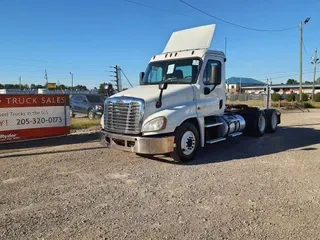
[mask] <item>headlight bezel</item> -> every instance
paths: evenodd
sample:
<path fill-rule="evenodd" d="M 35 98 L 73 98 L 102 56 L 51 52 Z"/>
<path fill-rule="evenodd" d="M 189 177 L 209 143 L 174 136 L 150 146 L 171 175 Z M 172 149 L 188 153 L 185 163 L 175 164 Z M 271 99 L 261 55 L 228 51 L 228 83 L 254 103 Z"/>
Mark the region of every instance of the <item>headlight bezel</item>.
<path fill-rule="evenodd" d="M 98 110 L 103 110 L 103 107 L 100 105 L 95 105 L 95 109 Z"/>
<path fill-rule="evenodd" d="M 142 132 L 155 132 L 160 131 L 166 128 L 167 124 L 167 118 L 163 116 L 159 116 L 161 117 L 157 117 L 151 120 L 150 120 L 144 124 L 142 128 Z M 157 126 L 154 125 L 160 122 L 158 121 L 161 121 L 157 128 Z"/>

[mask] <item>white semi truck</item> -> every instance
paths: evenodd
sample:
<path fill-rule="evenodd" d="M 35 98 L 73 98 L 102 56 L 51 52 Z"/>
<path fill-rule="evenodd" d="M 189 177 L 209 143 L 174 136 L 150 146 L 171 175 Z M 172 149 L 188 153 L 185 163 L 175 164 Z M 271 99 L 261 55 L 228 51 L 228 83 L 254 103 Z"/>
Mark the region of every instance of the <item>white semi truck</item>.
<path fill-rule="evenodd" d="M 280 112 L 274 109 L 262 109 L 240 105 L 226 105 L 225 76 L 226 57 L 223 52 L 208 50 L 215 30 L 215 24 L 173 32 L 162 54 L 156 55 L 152 57 L 145 72 L 140 73 L 140 86 L 118 93 L 106 99 L 105 104 L 104 114 L 101 120 L 101 141 L 105 146 L 133 152 L 143 155 L 154 155 L 170 153 L 174 160 L 183 162 L 193 159 L 199 147 L 219 142 L 244 134 L 259 137 L 263 136 L 265 132 L 274 133 L 280 121 Z"/>

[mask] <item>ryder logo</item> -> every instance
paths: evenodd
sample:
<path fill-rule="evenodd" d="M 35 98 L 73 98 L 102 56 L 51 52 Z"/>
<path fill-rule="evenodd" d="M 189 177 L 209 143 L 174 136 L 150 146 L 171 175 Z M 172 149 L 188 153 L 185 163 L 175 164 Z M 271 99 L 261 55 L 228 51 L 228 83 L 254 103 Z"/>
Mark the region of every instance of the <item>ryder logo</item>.
<path fill-rule="evenodd" d="M 16 140 L 21 138 L 16 136 L 18 135 L 16 134 L 10 134 L 4 135 L 6 134 L 0 134 L 0 142 L 3 141 Z"/>

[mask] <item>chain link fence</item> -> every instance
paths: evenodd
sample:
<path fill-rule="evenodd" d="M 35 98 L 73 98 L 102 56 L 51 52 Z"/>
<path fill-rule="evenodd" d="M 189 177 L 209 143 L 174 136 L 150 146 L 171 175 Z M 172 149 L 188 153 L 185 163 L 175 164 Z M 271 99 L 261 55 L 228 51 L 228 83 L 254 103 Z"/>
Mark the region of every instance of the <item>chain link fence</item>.
<path fill-rule="evenodd" d="M 227 104 L 244 104 L 252 106 L 265 106 L 265 102 L 267 98 L 267 94 L 263 93 L 264 94 L 227 94 Z"/>

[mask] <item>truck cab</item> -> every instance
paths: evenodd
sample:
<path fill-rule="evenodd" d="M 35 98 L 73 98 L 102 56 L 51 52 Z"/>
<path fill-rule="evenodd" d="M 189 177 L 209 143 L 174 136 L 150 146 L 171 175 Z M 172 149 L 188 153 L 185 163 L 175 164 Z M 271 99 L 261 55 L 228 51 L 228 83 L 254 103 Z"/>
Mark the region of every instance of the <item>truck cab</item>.
<path fill-rule="evenodd" d="M 108 147 L 112 147 L 141 154 L 153 155 L 170 153 L 175 161 L 187 161 L 193 159 L 199 147 L 203 147 L 207 144 L 223 141 L 230 137 L 239 136 L 244 132 L 259 136 L 263 135 L 267 131 L 274 131 L 280 122 L 280 113 L 270 109 L 261 110 L 243 105 L 237 106 L 226 106 L 225 72 L 226 58 L 223 52 L 208 50 L 215 30 L 215 25 L 208 25 L 176 32 L 172 34 L 163 52 L 152 57 L 145 72 L 140 73 L 140 86 L 121 92 L 105 100 L 104 115 L 101 121 L 102 129 L 102 143 Z"/>

